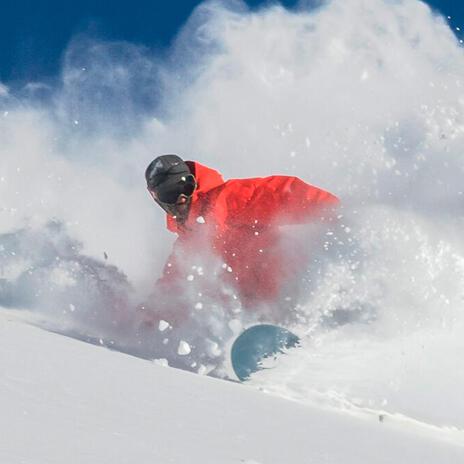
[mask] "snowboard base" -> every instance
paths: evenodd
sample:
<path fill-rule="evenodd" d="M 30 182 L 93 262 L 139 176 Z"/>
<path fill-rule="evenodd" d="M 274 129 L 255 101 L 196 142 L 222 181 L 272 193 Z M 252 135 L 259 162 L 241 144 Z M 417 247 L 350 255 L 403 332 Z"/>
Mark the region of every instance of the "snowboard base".
<path fill-rule="evenodd" d="M 269 324 L 261 324 L 250 327 L 240 334 L 234 342 L 231 349 L 231 360 L 233 369 L 240 381 L 244 381 L 248 379 L 251 374 L 263 369 L 262 362 L 265 358 L 274 357 L 288 349 L 297 346 L 300 341 L 299 337 L 288 330 L 278 326 Z"/>

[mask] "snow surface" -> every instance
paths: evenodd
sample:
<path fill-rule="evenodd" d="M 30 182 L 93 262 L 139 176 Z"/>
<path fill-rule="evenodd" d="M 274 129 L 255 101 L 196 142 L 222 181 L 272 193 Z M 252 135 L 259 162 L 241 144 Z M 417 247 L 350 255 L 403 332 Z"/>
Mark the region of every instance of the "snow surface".
<path fill-rule="evenodd" d="M 464 461 L 464 438 L 462 433 L 444 434 L 374 416 L 356 417 L 349 413 L 324 407 L 309 406 L 271 396 L 243 385 L 193 374 L 172 368 L 160 367 L 154 363 L 48 332 L 18 320 L 17 314 L 3 310 L 0 314 L 0 462 L 7 464 L 155 463 L 230 464 L 338 463 L 342 464 L 376 463 L 434 463 L 458 464 Z"/>

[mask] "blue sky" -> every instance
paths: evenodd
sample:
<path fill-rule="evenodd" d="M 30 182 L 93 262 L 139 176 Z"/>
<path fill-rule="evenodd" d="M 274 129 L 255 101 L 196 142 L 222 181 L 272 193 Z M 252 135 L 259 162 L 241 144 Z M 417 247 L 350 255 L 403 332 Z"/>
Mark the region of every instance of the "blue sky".
<path fill-rule="evenodd" d="M 2 14 L 0 18 L 0 81 L 7 83 L 14 81 L 34 81 L 51 78 L 59 72 L 62 53 L 72 36 L 78 33 L 85 32 L 104 39 L 125 40 L 141 44 L 157 49 L 166 47 L 199 1 L 195 0 L 122 0 L 114 0 L 110 3 L 97 0 L 7 0 L 2 3 Z M 450 22 L 453 28 L 464 26 L 464 3 L 457 0 L 429 0 L 429 4 L 451 18 Z M 247 0 L 248 5 L 255 7 L 268 3 L 261 0 Z M 291 8 L 298 2 L 294 0 L 284 0 L 279 3 Z"/>

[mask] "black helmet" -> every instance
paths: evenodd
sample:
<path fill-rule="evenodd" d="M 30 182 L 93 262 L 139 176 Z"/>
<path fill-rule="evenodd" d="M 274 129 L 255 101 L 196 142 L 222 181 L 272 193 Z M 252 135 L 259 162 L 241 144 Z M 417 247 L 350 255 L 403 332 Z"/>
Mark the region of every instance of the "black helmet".
<path fill-rule="evenodd" d="M 148 189 L 156 194 L 157 200 L 163 203 L 172 204 L 176 203 L 180 195 L 184 193 L 187 197 L 191 196 L 196 186 L 195 179 L 186 163 L 178 156 L 174 154 L 168 154 L 157 157 L 150 163 L 145 172 L 145 176 Z"/>

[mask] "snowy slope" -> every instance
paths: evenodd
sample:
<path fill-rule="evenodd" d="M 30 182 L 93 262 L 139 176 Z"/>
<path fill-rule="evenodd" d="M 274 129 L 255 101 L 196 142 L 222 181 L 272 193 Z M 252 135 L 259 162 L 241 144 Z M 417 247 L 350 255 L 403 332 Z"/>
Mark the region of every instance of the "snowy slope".
<path fill-rule="evenodd" d="M 0 362 L 2 367 L 0 378 L 0 462 L 5 464 L 102 463 L 246 463 L 250 464 L 293 463 L 464 463 L 464 439 L 461 432 L 445 438 L 413 427 L 378 420 L 377 416 L 358 418 L 342 412 L 308 406 L 274 397 L 245 386 L 159 366 L 150 362 L 44 331 L 18 320 L 13 312 L 0 312 Z"/>

